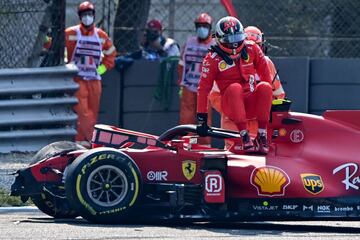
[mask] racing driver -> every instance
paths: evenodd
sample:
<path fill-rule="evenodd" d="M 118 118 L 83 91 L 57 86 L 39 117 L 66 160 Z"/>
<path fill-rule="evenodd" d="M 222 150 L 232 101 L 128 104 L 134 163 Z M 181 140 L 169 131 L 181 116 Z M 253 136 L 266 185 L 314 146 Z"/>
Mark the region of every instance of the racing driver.
<path fill-rule="evenodd" d="M 262 51 L 256 43 L 252 42 L 245 42 L 245 33 L 242 25 L 237 18 L 228 16 L 220 19 L 216 25 L 216 43 L 210 50 L 203 60 L 202 71 L 198 89 L 197 110 L 197 118 L 200 125 L 197 127 L 199 136 L 205 136 L 209 128 L 207 124 L 208 95 L 212 88 L 215 81 L 219 88 L 221 96 L 221 107 L 223 112 L 230 120 L 234 122 L 238 129 L 242 140 L 242 149 L 246 151 L 254 151 L 255 146 L 246 127 L 247 119 L 252 118 L 257 118 L 259 127 L 256 139 L 258 147 L 258 151 L 265 154 L 269 151 L 269 146 L 266 129 L 269 121 L 272 98 L 272 94 L 271 78 L 267 62 Z M 256 72 L 259 76 L 261 81 L 257 83 L 255 77 Z"/>

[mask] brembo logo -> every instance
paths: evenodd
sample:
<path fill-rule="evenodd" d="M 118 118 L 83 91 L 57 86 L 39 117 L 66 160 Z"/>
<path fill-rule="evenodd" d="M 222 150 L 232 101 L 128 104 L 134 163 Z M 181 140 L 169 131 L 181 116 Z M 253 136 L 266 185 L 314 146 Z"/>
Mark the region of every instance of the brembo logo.
<path fill-rule="evenodd" d="M 359 188 L 358 184 L 360 184 L 360 177 L 358 176 L 354 176 L 357 174 L 358 170 L 358 165 L 355 163 L 348 163 L 341 165 L 334 169 L 333 171 L 333 175 L 338 174 L 336 173 L 343 172 L 344 174 L 344 180 L 340 181 L 345 185 L 345 189 L 347 190 L 352 189 L 359 190 Z"/>

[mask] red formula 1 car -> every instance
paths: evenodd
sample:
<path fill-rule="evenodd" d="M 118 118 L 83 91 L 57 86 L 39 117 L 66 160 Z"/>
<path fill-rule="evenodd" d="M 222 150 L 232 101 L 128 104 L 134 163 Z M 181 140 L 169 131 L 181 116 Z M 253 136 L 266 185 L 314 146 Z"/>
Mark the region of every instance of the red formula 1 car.
<path fill-rule="evenodd" d="M 196 144 L 196 136 L 187 135 L 196 132 L 196 125 L 183 125 L 175 127 L 158 136 L 136 132 L 105 125 L 96 125 L 93 137 L 93 149 L 89 150 L 70 142 L 56 142 L 37 152 L 30 167 L 18 171 L 16 179 L 12 186 L 12 195 L 20 196 L 25 201 L 30 197 L 39 209 L 54 217 L 74 217 L 79 215 L 92 222 L 111 223 L 147 217 L 161 219 L 232 220 L 276 220 L 344 217 L 355 218 L 360 216 L 360 158 L 359 154 L 360 140 L 360 111 L 326 111 L 323 116 L 289 112 L 289 102 L 283 101 L 273 106 L 269 134 L 272 138 L 270 151 L 266 156 L 254 153 L 245 154 L 238 149 L 236 142 L 239 137 L 237 133 L 215 128 L 209 130 L 207 135 L 217 138 L 231 138 L 236 143 L 228 150 L 210 148 Z"/>

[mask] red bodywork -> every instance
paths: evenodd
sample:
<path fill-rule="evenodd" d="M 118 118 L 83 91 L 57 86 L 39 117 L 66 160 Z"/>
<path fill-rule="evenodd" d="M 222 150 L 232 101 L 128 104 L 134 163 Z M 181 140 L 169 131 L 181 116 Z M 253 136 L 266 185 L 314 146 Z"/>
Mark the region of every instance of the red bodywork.
<path fill-rule="evenodd" d="M 214 193 L 225 193 L 227 199 L 233 199 L 262 198 L 266 197 L 275 198 L 315 198 L 342 197 L 359 195 L 360 179 L 360 173 L 358 169 L 360 162 L 359 154 L 360 132 L 360 111 L 328 111 L 322 116 L 290 112 L 273 112 L 269 135 L 273 136 L 270 152 L 266 156 L 255 154 L 243 154 L 234 150 L 228 151 L 220 149 L 207 148 L 203 146 L 191 143 L 194 137 L 184 137 L 180 140 L 164 141 L 158 141 L 157 136 L 122 129 L 103 125 L 97 125 L 94 135 L 94 148 L 103 145 L 118 146 L 135 161 L 140 170 L 143 183 L 176 183 L 209 185 Z M 41 169 L 47 166 L 63 170 L 69 162 L 85 151 L 76 151 L 63 156 L 53 157 L 31 168 L 32 174 L 38 182 L 60 181 L 60 177 L 53 172 L 45 175 L 40 173 Z M 217 179 L 206 178 L 206 171 L 202 171 L 206 159 L 216 159 L 216 161 L 223 161 L 226 168 L 226 174 L 223 178 L 222 189 L 216 188 Z M 210 196 L 208 202 L 215 201 L 227 201 L 221 196 L 214 199 L 212 193 L 204 192 L 204 196 Z M 143 149 L 134 149 L 130 147 L 135 143 L 142 143 L 148 146 Z M 208 183 L 204 179 L 210 179 Z"/>

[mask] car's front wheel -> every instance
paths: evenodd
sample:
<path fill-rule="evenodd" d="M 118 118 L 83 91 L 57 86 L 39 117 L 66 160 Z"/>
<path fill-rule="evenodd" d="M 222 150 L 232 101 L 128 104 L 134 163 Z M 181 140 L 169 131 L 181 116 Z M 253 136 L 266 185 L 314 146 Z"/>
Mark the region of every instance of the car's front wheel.
<path fill-rule="evenodd" d="M 31 199 L 36 206 L 44 213 L 55 218 L 74 218 L 78 216 L 77 212 L 70 208 L 67 199 L 65 199 L 64 189 L 60 186 L 53 186 L 53 189 L 49 190 L 45 188 L 38 194 L 31 196 Z M 30 165 L 35 164 L 45 159 L 61 154 L 72 151 L 85 149 L 81 145 L 68 141 L 58 141 L 50 144 L 44 147 L 40 150 L 32 157 Z"/>
<path fill-rule="evenodd" d="M 117 223 L 126 220 L 129 215 L 134 208 L 135 204 L 138 199 L 141 185 L 141 179 L 139 170 L 135 163 L 130 157 L 119 150 L 108 148 L 96 148 L 80 156 L 69 166 L 65 179 L 65 186 L 67 198 L 72 206 L 81 216 L 90 221 L 100 223 Z"/>

